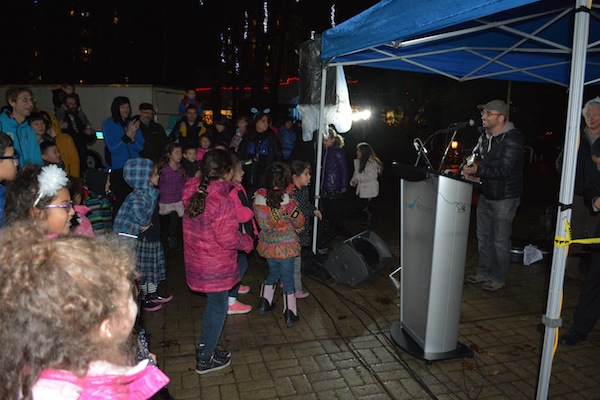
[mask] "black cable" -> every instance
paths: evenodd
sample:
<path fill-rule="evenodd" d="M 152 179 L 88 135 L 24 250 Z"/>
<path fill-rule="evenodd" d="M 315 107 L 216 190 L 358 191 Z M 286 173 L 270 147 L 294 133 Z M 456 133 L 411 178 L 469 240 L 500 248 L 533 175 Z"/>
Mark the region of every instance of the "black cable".
<path fill-rule="evenodd" d="M 431 390 L 427 385 L 406 362 L 398 352 L 396 358 L 414 380 L 430 395 L 432 399 L 437 399 L 436 395 Z M 330 286 L 320 282 L 318 282 L 333 292 L 339 299 L 351 304 L 371 318 L 381 333 L 384 332 L 382 328 L 368 310 L 362 305 L 350 300 L 341 293 Z M 353 308 L 348 307 L 351 313 L 356 316 L 364 328 L 370 332 L 388 351 L 390 351 L 386 344 L 391 345 L 391 339 L 385 334 L 386 343 L 382 342 L 379 335 L 375 334 L 356 313 Z M 363 362 L 359 354 L 357 354 L 357 358 L 373 376 L 378 381 L 382 387 L 391 398 L 395 398 L 392 395 L 372 369 Z M 339 330 L 336 325 L 333 318 L 321 302 L 315 297 L 317 302 L 332 321 L 336 330 L 345 343 L 349 343 Z M 356 354 L 356 353 L 349 345 L 348 347 Z"/>
<path fill-rule="evenodd" d="M 417 373 L 404 359 L 402 354 L 389 335 L 383 334 L 385 338 L 385 344 L 380 337 L 384 330 L 371 313 L 361 304 L 349 299 L 343 294 L 324 282 L 318 281 L 318 283 L 332 291 L 339 299 L 354 306 L 368 316 L 378 329 L 377 333 L 368 327 L 365 322 L 352 307 L 348 307 L 349 311 L 361 322 L 362 326 L 384 346 L 405 369 L 409 374 L 433 399 L 437 399 L 437 397 Z M 360 355 L 352 347 L 336 325 L 332 316 L 318 298 L 314 298 L 333 323 L 335 329 L 338 334 L 351 351 L 356 355 L 358 360 L 372 375 L 391 398 L 393 397 L 384 384 L 370 367 L 363 362 Z M 476 366 L 475 370 L 480 378 L 480 386 L 477 394 L 475 398 L 470 396 L 467 386 L 465 368 L 463 368 L 463 377 L 464 393 L 471 399 L 477 399 L 483 390 L 484 384 L 484 377 L 482 373 L 477 359 L 473 356 Z M 427 366 L 426 368 L 428 373 L 432 376 L 456 398 L 461 399 L 458 395 L 456 395 L 448 385 L 440 380 Z"/>

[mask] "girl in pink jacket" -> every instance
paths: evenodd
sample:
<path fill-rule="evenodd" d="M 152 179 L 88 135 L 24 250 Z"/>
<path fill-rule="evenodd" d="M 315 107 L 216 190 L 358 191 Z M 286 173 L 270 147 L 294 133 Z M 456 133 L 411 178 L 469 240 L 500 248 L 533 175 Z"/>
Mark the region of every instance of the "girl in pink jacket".
<path fill-rule="evenodd" d="M 232 155 L 234 174 L 232 180 L 232 187 L 230 192 L 230 196 L 234 203 L 241 233 L 248 233 L 254 241 L 258 239 L 258 230 L 252 209 L 252 204 L 245 189 L 241 184 L 244 173 L 241 162 L 235 155 Z M 251 311 L 252 306 L 242 303 L 238 301 L 238 294 L 244 294 L 250 292 L 250 286 L 242 285 L 241 283 L 248 268 L 248 263 L 247 254 L 243 251 L 238 251 L 238 258 L 237 262 L 240 273 L 240 283 L 230 290 L 228 305 L 228 315 L 234 315 L 245 314 Z"/>
<path fill-rule="evenodd" d="M 229 195 L 233 173 L 231 156 L 224 150 L 213 150 L 205 155 L 202 161 L 202 181 L 195 177 L 186 181 L 183 192 L 183 200 L 185 211 L 183 222 L 184 260 L 187 284 L 192 290 L 206 294 L 207 302 L 202 319 L 202 330 L 199 344 L 196 350 L 196 373 L 202 374 L 224 368 L 230 364 L 230 351 L 216 349 L 227 315 L 229 290 L 239 283 L 240 277 L 237 262 L 238 249 L 249 252 L 253 249 L 253 239 L 248 235 L 240 232 L 234 204 Z"/>

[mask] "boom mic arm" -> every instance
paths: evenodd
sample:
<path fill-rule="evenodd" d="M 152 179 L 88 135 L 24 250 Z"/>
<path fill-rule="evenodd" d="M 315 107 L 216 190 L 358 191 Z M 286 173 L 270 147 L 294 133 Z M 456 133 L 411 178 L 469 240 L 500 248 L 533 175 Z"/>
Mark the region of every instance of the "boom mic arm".
<path fill-rule="evenodd" d="M 473 119 L 469 119 L 468 121 L 463 122 L 459 122 L 451 124 L 448 128 L 442 129 L 439 130 L 435 132 L 435 135 L 449 133 L 464 129 L 468 127 L 473 126 L 475 125 L 475 121 Z"/>

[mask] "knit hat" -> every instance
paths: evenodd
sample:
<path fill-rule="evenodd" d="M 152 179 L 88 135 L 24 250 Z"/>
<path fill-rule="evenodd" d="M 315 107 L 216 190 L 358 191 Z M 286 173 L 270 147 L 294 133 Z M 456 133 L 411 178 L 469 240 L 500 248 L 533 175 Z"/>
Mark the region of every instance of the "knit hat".
<path fill-rule="evenodd" d="M 139 105 L 139 109 L 140 111 L 145 110 L 149 110 L 154 111 L 154 108 L 152 104 L 148 103 L 142 103 Z"/>

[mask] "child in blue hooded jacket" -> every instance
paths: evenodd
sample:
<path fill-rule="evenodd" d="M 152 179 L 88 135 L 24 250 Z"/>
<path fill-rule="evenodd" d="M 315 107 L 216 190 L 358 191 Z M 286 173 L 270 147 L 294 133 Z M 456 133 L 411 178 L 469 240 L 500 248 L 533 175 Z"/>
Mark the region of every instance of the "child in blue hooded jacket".
<path fill-rule="evenodd" d="M 130 240 L 136 240 L 136 252 L 137 258 L 136 269 L 140 276 L 140 291 L 143 309 L 149 311 L 155 311 L 162 308 L 161 304 L 171 301 L 172 295 L 164 296 L 157 293 L 158 284 L 166 278 L 166 266 L 163 249 L 160 239 L 160 222 L 158 210 L 158 204 L 159 190 L 157 189 L 159 177 L 158 172 L 151 160 L 143 158 L 136 158 L 126 161 L 123 171 L 124 181 L 134 189 L 126 198 L 115 218 L 113 226 L 113 232 Z"/>

